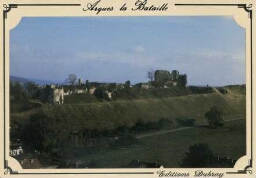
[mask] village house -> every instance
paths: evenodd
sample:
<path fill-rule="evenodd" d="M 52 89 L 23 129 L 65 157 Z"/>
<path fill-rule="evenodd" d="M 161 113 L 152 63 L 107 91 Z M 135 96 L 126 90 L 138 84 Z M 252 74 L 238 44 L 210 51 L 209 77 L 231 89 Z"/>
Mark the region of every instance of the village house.
<path fill-rule="evenodd" d="M 74 91 L 76 92 L 74 93 L 79 94 L 86 93 L 87 90 L 85 89 L 78 89 Z"/>
<path fill-rule="evenodd" d="M 145 89 L 149 89 L 150 87 L 148 83 L 142 83 L 141 88 Z"/>
<path fill-rule="evenodd" d="M 22 146 L 20 145 L 11 145 L 10 148 L 10 156 L 14 157 L 18 156 L 22 156 L 23 152 Z"/>
<path fill-rule="evenodd" d="M 89 93 L 91 94 L 95 94 L 94 93 L 96 89 L 96 87 L 93 87 L 89 89 Z"/>

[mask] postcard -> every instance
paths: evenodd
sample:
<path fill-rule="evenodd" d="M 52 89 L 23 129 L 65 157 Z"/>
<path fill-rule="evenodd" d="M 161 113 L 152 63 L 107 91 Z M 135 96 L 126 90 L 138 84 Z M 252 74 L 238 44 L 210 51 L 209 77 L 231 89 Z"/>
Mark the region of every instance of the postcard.
<path fill-rule="evenodd" d="M 253 107 L 255 86 L 252 79 L 255 74 L 254 56 L 255 2 L 248 0 L 227 0 L 223 1 L 215 0 L 89 0 L 3 0 L 1 18 L 1 80 L 0 84 L 1 118 L 1 152 L 0 156 L 1 178 L 12 176 L 25 177 L 29 176 L 86 177 L 209 177 L 217 178 L 232 177 L 255 177 L 255 127 Z"/>

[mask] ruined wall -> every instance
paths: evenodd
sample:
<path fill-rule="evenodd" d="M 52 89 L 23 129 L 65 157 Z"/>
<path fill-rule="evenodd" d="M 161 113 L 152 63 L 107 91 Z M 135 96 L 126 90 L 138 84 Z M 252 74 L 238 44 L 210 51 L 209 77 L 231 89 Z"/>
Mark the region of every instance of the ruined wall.
<path fill-rule="evenodd" d="M 61 89 L 53 89 L 53 102 L 52 100 L 53 104 L 63 104 L 64 102 L 64 89 L 63 88 Z"/>
<path fill-rule="evenodd" d="M 48 102 L 54 104 L 63 104 L 64 102 L 64 91 L 63 87 L 61 88 L 57 88 L 53 85 L 48 85 L 44 86 L 41 90 L 40 100 L 44 102 Z"/>

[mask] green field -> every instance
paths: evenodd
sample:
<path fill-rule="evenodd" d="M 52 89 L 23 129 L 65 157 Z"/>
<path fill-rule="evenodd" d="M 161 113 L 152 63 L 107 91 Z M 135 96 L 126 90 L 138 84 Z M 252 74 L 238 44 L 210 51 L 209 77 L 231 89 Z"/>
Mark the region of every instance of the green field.
<path fill-rule="evenodd" d="M 101 168 L 111 168 L 126 167 L 131 160 L 138 159 L 142 161 L 163 163 L 164 167 L 169 167 L 174 168 L 178 167 L 188 150 L 189 146 L 200 142 L 203 143 L 208 143 L 215 156 L 232 158 L 233 159 L 238 159 L 246 154 L 246 134 L 245 120 L 240 120 L 236 121 L 226 122 L 224 128 L 212 129 L 208 128 L 205 126 L 189 128 L 190 129 L 165 134 L 147 137 L 138 140 L 138 143 L 126 148 L 115 149 L 102 146 L 96 149 L 86 148 L 73 150 L 72 158 L 70 158 L 65 153 L 66 159 L 81 160 L 86 164 L 93 164 L 93 166 Z"/>

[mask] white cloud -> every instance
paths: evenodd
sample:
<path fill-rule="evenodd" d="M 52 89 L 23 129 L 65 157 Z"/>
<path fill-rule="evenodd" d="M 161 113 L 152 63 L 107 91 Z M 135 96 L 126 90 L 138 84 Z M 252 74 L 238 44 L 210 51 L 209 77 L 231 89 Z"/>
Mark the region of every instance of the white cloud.
<path fill-rule="evenodd" d="M 204 60 L 210 59 L 211 60 L 217 60 L 217 61 L 221 60 L 223 62 L 229 62 L 236 63 L 245 64 L 245 54 L 243 50 L 233 52 L 229 51 L 221 51 L 205 49 L 197 49 L 199 50 L 191 51 L 192 55 L 198 56 L 199 57 Z"/>
<path fill-rule="evenodd" d="M 132 48 L 132 50 L 126 51 L 117 51 L 97 52 L 91 52 L 85 51 L 87 52 L 79 52 L 75 53 L 75 60 L 71 61 L 73 62 L 82 63 L 88 61 L 110 62 L 120 63 L 125 64 L 143 66 L 148 65 L 152 65 L 155 63 L 156 59 L 156 58 L 153 57 L 146 54 L 144 48 L 140 46 L 135 46 L 137 47 Z"/>
<path fill-rule="evenodd" d="M 135 46 L 133 50 L 137 53 L 144 53 L 146 51 L 144 47 L 140 46 Z"/>

